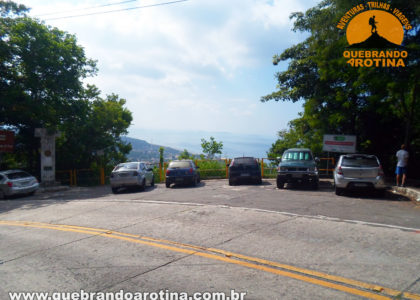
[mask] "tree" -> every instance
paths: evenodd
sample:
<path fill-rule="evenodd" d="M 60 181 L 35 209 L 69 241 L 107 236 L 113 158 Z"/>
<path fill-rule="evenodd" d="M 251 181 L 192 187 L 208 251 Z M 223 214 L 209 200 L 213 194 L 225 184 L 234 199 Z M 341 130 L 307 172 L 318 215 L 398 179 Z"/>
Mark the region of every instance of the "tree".
<path fill-rule="evenodd" d="M 222 154 L 223 144 L 223 142 L 217 142 L 214 137 L 210 137 L 210 140 L 208 141 L 203 138 L 202 140 L 201 138 L 201 146 L 203 150 L 203 153 L 207 154 L 207 156 L 209 159 L 213 159 L 216 153 L 217 154 Z"/>
<path fill-rule="evenodd" d="M 178 159 L 194 159 L 194 156 L 190 153 L 186 150 L 188 149 L 184 149 L 184 151 L 180 153 L 180 156 L 179 154 Z"/>
<path fill-rule="evenodd" d="M 416 0 L 400 1 L 393 1 L 392 6 L 401 9 L 410 21 L 414 29 L 405 35 L 404 45 L 410 54 L 405 68 L 353 68 L 348 66 L 342 54 L 347 44 L 345 35 L 335 27 L 341 17 L 350 9 L 361 1 L 343 0 L 327 0 L 303 13 L 295 13 L 290 17 L 294 19 L 294 30 L 309 33 L 308 38 L 273 58 L 273 62 L 289 61 L 289 66 L 287 70 L 276 74 L 278 82 L 278 90 L 261 98 L 261 101 L 304 101 L 304 111 L 300 118 L 291 123 L 289 134 L 281 133 L 279 144 L 296 141 L 319 149 L 322 142 L 322 135 L 328 133 L 357 135 L 358 150 L 379 155 L 389 167 L 392 163 L 391 157 L 402 142 L 411 143 L 413 153 L 418 153 L 420 148 L 420 140 L 410 138 L 420 136 L 420 111 L 418 103 L 420 43 L 419 39 L 420 19 L 420 4 Z M 296 122 L 302 122 L 304 127 L 296 127 Z"/>
<path fill-rule="evenodd" d="M 121 139 L 121 135 L 127 134 L 127 130 L 132 120 L 131 112 L 124 108 L 125 99 L 120 99 L 116 94 L 108 95 L 105 100 L 99 97 L 99 92 L 95 87 L 90 87 L 96 95 L 95 100 L 91 101 L 87 100 L 78 102 L 77 108 L 79 111 L 73 115 L 71 122 L 67 122 L 62 125 L 63 133 L 62 137 L 57 142 L 57 166 L 62 169 L 77 168 L 85 168 L 90 167 L 92 162 L 97 162 L 98 153 L 101 153 L 102 166 L 113 165 L 126 160 L 126 156 L 131 150 L 131 144 L 124 143 Z"/>
<path fill-rule="evenodd" d="M 164 147 L 161 146 L 159 149 L 159 158 L 160 166 L 163 166 L 164 164 Z"/>
<path fill-rule="evenodd" d="M 14 156 L 27 163 L 26 167 L 37 173 L 39 169 L 39 139 L 33 136 L 36 127 L 46 128 L 52 132 L 59 131 L 64 135 L 57 142 L 57 166 L 65 168 L 86 168 L 99 161 L 98 153 L 105 153 L 99 157 L 105 162 L 110 164 L 124 160 L 131 147 L 121 141 L 120 136 L 126 133 L 132 119 L 131 113 L 124 106 L 126 101 L 113 94 L 101 99 L 99 90 L 94 86 L 89 85 L 85 86 L 83 81 L 86 77 L 95 75 L 97 70 L 95 61 L 86 57 L 83 48 L 78 44 L 75 36 L 55 28 L 48 26 L 36 19 L 30 18 L 25 15 L 28 10 L 25 6 L 9 1 L 0 1 L 0 127 L 12 128 L 16 133 L 16 142 L 18 146 Z"/>
<path fill-rule="evenodd" d="M 1 101 L 0 118 L 4 124 L 11 125 L 18 128 L 31 127 L 45 127 L 55 130 L 64 121 L 68 119 L 72 102 L 80 99 L 84 91 L 83 79 L 96 73 L 96 62 L 85 57 L 83 48 L 77 45 L 76 37 L 60 30 L 43 24 L 36 20 L 21 15 L 21 9 L 16 17 L 10 17 L 12 4 L 3 0 L 0 4 L 1 15 L 9 16 L 0 19 L 0 54 L 1 60 L 0 75 L 0 97 Z"/>

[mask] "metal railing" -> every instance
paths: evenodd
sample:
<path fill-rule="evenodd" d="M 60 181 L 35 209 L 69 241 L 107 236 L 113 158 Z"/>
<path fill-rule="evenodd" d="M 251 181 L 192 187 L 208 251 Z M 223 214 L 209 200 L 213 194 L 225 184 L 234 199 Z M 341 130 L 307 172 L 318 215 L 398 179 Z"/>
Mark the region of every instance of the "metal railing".
<path fill-rule="evenodd" d="M 66 185 L 73 186 L 83 186 L 104 185 L 109 183 L 109 175 L 107 176 L 103 167 L 98 170 L 88 169 L 77 169 L 56 171 L 56 180 Z M 200 167 L 199 169 L 200 175 L 202 179 L 227 179 L 229 175 L 229 165 L 232 159 L 219 159 L 217 160 L 195 160 L 195 164 Z M 265 158 L 256 159 L 259 162 L 261 170 L 261 174 L 263 178 L 276 178 L 277 172 L 277 164 L 276 160 Z M 321 176 L 332 176 L 334 168 L 335 162 L 334 158 L 320 158 L 320 165 L 318 169 Z M 168 161 L 163 164 L 154 164 L 155 182 L 164 182 L 166 172 L 168 165 Z"/>

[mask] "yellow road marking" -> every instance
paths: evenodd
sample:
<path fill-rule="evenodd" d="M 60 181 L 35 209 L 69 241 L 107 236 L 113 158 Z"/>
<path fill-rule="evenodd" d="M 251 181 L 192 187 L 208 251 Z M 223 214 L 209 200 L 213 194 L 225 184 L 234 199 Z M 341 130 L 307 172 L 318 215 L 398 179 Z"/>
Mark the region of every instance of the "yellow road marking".
<path fill-rule="evenodd" d="M 70 225 L 52 224 L 47 223 L 15 221 L 0 221 L 0 225 L 18 226 L 49 229 L 63 231 L 97 235 L 99 236 L 122 240 L 155 247 L 171 251 L 208 258 L 251 268 L 299 280 L 318 285 L 372 299 L 392 299 L 386 296 L 394 297 L 398 296 L 414 300 L 420 300 L 420 295 L 411 293 L 398 291 L 384 287 L 329 274 L 296 267 L 266 260 L 230 252 L 218 249 L 202 247 L 165 240 L 146 237 L 138 235 L 123 233 L 105 229 L 93 228 Z M 383 294 L 377 294 L 357 289 L 360 288 L 382 293 Z M 224 255 L 222 256 L 201 252 L 202 251 L 211 252 Z M 292 273 L 287 271 L 293 271 L 301 274 Z M 276 269 L 271 267 L 281 268 L 285 270 Z M 170 245 L 179 246 L 184 248 L 175 247 Z M 346 286 L 347 284 L 354 287 Z M 169 245 L 159 244 L 165 243 Z M 305 276 L 309 275 L 314 277 Z"/>

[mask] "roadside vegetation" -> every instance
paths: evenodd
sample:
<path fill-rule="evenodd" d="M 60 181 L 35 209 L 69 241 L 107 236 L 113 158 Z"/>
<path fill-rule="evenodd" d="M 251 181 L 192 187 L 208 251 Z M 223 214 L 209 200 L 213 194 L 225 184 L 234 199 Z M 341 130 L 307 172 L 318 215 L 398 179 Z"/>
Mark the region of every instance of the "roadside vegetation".
<path fill-rule="evenodd" d="M 278 90 L 261 98 L 261 102 L 274 101 L 303 101 L 303 111 L 298 118 L 289 122 L 289 129 L 278 132 L 278 139 L 269 150 L 269 157 L 281 156 L 285 149 L 298 146 L 311 148 L 317 156 L 322 152 L 322 140 L 324 134 L 337 134 L 356 135 L 358 152 L 376 154 L 384 164 L 384 168 L 388 174 L 392 174 L 395 163 L 395 153 L 403 143 L 407 145 L 410 153 L 410 176 L 419 176 L 419 172 L 413 172 L 420 168 L 420 36 L 420 2 L 416 0 L 392 0 L 392 6 L 402 11 L 414 29 L 405 32 L 403 45 L 409 54 L 404 67 L 372 67 L 356 68 L 349 66 L 343 56 L 343 52 L 348 44 L 345 33 L 338 29 L 337 25 L 346 12 L 362 2 L 346 0 L 326 0 L 304 13 L 298 12 L 291 15 L 294 22 L 294 31 L 306 34 L 306 39 L 273 57 L 273 63 L 288 62 L 288 70 L 276 74 Z"/>
<path fill-rule="evenodd" d="M 125 134 L 132 120 L 131 112 L 125 108 L 125 100 L 114 94 L 103 97 L 99 89 L 93 85 L 85 85 L 82 80 L 97 73 L 96 62 L 86 57 L 84 50 L 77 42 L 76 36 L 49 26 L 38 20 L 27 16 L 28 8 L 10 1 L 0 1 L 0 128 L 15 131 L 15 153 L 3 154 L 0 168 L 24 168 L 39 176 L 40 164 L 39 155 L 40 139 L 34 136 L 35 128 L 46 128 L 51 133 L 61 132 L 61 136 L 57 139 L 56 146 L 57 150 L 56 163 L 58 170 L 69 169 L 108 167 L 124 160 L 131 149 L 131 145 L 121 140 L 121 136 Z"/>

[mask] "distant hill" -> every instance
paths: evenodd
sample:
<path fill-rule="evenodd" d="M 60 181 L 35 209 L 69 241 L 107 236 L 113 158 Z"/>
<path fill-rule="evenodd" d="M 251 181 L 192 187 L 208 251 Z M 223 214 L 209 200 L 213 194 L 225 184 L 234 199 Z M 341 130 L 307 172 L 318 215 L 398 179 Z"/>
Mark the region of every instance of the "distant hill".
<path fill-rule="evenodd" d="M 132 146 L 132 151 L 128 155 L 129 160 L 137 161 L 144 160 L 144 161 L 157 162 L 159 161 L 159 149 L 161 146 L 152 144 L 140 139 L 136 139 L 128 137 L 122 137 L 122 140 L 131 144 Z M 171 147 L 162 146 L 164 149 L 164 156 L 165 160 L 173 159 L 182 152 Z"/>

